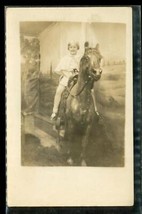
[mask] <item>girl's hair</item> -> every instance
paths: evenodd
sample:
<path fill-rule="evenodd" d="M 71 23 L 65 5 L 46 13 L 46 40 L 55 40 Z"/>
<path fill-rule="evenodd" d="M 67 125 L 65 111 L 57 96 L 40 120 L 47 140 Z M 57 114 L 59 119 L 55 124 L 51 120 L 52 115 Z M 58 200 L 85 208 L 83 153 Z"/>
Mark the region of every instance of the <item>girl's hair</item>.
<path fill-rule="evenodd" d="M 80 46 L 79 48 L 79 43 L 74 41 L 70 42 L 68 44 L 68 49 L 69 51 L 69 47 L 72 45 L 75 45 L 79 51 Z"/>

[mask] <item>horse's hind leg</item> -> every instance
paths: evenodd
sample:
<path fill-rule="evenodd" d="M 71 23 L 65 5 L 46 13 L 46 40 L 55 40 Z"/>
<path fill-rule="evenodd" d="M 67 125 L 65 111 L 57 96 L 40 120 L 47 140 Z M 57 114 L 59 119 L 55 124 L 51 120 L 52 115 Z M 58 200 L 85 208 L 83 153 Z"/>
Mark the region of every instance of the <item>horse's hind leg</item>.
<path fill-rule="evenodd" d="M 70 154 L 72 159 L 73 159 L 75 165 L 80 165 L 80 160 L 81 148 L 82 144 L 81 146 L 82 138 L 82 136 L 78 133 L 74 133 L 74 135 L 72 139 L 70 150 Z"/>
<path fill-rule="evenodd" d="M 80 156 L 81 146 L 81 142 L 80 144 L 81 140 L 79 139 L 83 137 L 79 135 L 78 132 L 76 125 L 71 122 L 73 121 L 68 121 L 68 129 L 67 127 L 68 132 L 66 132 L 67 141 L 66 141 L 68 149 L 68 157 L 67 161 L 69 165 L 76 165 L 78 164 L 78 160 Z"/>
<path fill-rule="evenodd" d="M 70 139 L 68 141 L 68 157 L 67 161 L 69 165 L 74 165 L 76 163 L 77 155 L 76 154 L 78 149 L 76 147 L 77 143 L 76 138 L 74 134 L 72 134 L 71 136 L 70 134 Z"/>
<path fill-rule="evenodd" d="M 70 120 L 69 120 L 67 121 L 66 122 L 65 132 L 64 141 L 64 147 L 66 152 L 67 158 L 67 162 L 69 165 L 73 165 L 73 161 L 71 157 L 71 146 L 72 132 L 73 132 L 72 129 L 73 129 L 72 124 Z"/>
<path fill-rule="evenodd" d="M 90 135 L 91 125 L 88 125 L 86 132 L 82 140 L 82 145 L 81 160 L 81 165 L 83 166 L 87 166 L 87 164 L 85 160 L 86 158 L 86 150 L 88 143 L 89 137 Z"/>

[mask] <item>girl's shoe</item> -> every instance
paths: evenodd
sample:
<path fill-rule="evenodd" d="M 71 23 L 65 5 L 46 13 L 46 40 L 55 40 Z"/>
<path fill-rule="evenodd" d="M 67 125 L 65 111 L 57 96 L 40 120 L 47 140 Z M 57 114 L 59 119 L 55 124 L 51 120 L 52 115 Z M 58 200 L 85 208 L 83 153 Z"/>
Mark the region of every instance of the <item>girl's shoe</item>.
<path fill-rule="evenodd" d="M 52 113 L 51 117 L 50 118 L 51 120 L 55 120 L 57 115 L 56 113 Z"/>

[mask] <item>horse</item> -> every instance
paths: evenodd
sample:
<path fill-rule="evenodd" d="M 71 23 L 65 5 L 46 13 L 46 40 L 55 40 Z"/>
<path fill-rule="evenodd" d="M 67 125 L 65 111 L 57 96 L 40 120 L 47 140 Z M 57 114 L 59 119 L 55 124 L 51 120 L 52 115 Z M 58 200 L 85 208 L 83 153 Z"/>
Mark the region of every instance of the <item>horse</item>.
<path fill-rule="evenodd" d="M 72 165 L 78 164 L 83 166 L 87 166 L 85 159 L 85 153 L 86 147 L 88 143 L 88 139 L 93 121 L 93 120 L 96 115 L 99 116 L 99 114 L 96 109 L 95 99 L 92 93 L 93 91 L 94 83 L 100 79 L 102 74 L 102 70 L 100 66 L 101 58 L 100 52 L 95 48 L 90 47 L 87 41 L 84 45 L 84 54 L 81 59 L 79 69 L 78 78 L 76 83 L 68 93 L 66 100 L 66 106 L 64 116 L 65 123 L 64 128 L 65 133 L 64 134 L 65 143 L 68 148 L 67 155 L 68 153 L 67 164 Z"/>

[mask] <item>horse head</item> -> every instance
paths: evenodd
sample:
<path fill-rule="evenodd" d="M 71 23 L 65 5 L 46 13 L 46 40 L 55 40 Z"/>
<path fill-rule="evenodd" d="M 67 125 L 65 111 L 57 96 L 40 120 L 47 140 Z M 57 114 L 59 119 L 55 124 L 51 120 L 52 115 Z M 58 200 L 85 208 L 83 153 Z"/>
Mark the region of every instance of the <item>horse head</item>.
<path fill-rule="evenodd" d="M 102 57 L 99 51 L 99 44 L 97 44 L 95 48 L 91 47 L 90 47 L 88 42 L 85 42 L 85 49 L 83 57 L 81 58 L 80 65 L 80 71 L 81 71 L 84 78 L 85 79 L 89 78 L 93 81 L 97 81 L 101 78 L 102 70 L 100 66 L 101 61 Z"/>

